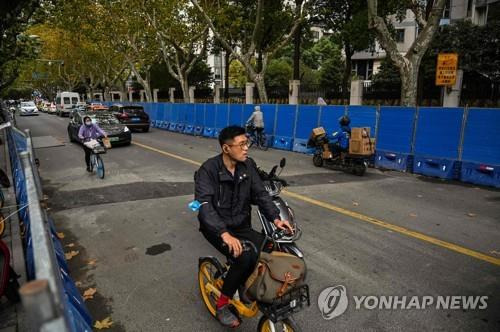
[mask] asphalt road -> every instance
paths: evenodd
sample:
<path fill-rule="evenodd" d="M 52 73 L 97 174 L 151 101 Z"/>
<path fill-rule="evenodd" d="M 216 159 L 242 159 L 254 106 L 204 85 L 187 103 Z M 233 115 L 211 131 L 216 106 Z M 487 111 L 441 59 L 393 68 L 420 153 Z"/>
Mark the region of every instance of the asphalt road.
<path fill-rule="evenodd" d="M 309 308 L 295 316 L 303 331 L 418 331 L 427 330 L 500 331 L 500 191 L 406 174 L 370 169 L 365 176 L 359 177 L 327 169 L 314 167 L 310 156 L 274 150 L 264 152 L 251 149 L 251 154 L 258 164 L 268 169 L 283 157 L 287 157 L 287 165 L 282 175 L 292 184 L 285 198 L 294 209 L 303 231 L 299 245 L 305 252 L 312 303 Z M 96 320 L 111 316 L 114 331 L 220 331 L 218 323 L 210 317 L 200 298 L 196 279 L 198 257 L 217 254 L 198 232 L 196 215 L 186 207 L 193 197 L 193 174 L 199 163 L 218 153 L 217 141 L 152 129 L 150 133 L 134 133 L 132 146 L 111 149 L 104 157 L 106 176 L 103 181 L 85 172 L 83 148 L 68 141 L 66 127 L 69 119 L 43 114 L 38 117 L 17 119 L 20 128 L 31 128 L 33 136 L 53 136 L 64 142 L 64 146 L 37 149 L 45 192 L 49 197 L 50 212 L 59 230 L 65 234 L 64 242 L 68 250 L 78 250 L 79 254 L 70 260 L 71 273 L 82 291 L 94 286 L 98 293 L 86 302 Z M 488 296 L 486 309 L 439 309 L 434 308 L 398 310 L 357 308 L 353 296 Z M 316 302 L 322 289 L 335 285 L 345 285 L 349 301 L 348 311 L 331 320 L 323 319 Z M 258 319 L 247 319 L 238 330 L 255 332 Z"/>

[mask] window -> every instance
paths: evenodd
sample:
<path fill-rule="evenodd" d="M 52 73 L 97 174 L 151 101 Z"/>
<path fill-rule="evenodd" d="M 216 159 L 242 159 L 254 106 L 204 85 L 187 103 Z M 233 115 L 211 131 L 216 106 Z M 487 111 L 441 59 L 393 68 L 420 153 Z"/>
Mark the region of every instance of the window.
<path fill-rule="evenodd" d="M 404 43 L 405 37 L 405 29 L 396 29 L 396 34 L 395 39 L 397 43 Z"/>
<path fill-rule="evenodd" d="M 78 98 L 76 97 L 72 97 L 71 100 L 72 100 L 72 104 L 77 104 L 78 102 Z"/>
<path fill-rule="evenodd" d="M 70 104 L 70 98 L 69 97 L 65 97 L 63 98 L 64 104 Z"/>
<path fill-rule="evenodd" d="M 471 17 L 472 15 L 472 4 L 473 0 L 467 0 L 467 17 Z"/>
<path fill-rule="evenodd" d="M 319 40 L 320 38 L 320 32 L 318 31 L 312 31 L 312 35 L 314 40 Z"/>
<path fill-rule="evenodd" d="M 56 99 L 56 104 L 60 104 L 61 103 L 61 99 L 62 98 L 58 97 Z"/>
<path fill-rule="evenodd" d="M 445 4 L 444 11 L 443 9 L 443 14 L 442 18 L 447 19 L 451 18 L 450 17 L 451 4 L 451 0 L 447 0 Z"/>

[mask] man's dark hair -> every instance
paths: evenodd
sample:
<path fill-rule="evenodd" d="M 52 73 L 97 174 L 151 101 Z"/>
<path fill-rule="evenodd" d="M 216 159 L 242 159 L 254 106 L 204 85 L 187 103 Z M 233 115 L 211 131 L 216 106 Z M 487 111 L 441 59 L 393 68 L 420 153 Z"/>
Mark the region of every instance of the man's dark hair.
<path fill-rule="evenodd" d="M 246 133 L 245 129 L 239 126 L 229 126 L 225 128 L 219 133 L 218 139 L 221 147 L 229 141 L 234 139 L 234 138 L 238 136 L 243 135 Z"/>

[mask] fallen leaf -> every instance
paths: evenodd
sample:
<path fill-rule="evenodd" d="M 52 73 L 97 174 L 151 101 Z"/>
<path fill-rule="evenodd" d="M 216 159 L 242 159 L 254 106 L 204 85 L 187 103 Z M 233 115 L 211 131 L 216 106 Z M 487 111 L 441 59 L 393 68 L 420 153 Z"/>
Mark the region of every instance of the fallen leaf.
<path fill-rule="evenodd" d="M 360 203 L 356 202 L 351 203 L 354 205 L 352 206 L 359 206 L 359 204 Z"/>
<path fill-rule="evenodd" d="M 83 282 L 77 281 L 75 282 L 75 286 L 80 287 L 84 284 L 81 283 Z"/>
<path fill-rule="evenodd" d="M 112 326 L 113 322 L 112 322 L 110 317 L 108 317 L 103 320 L 99 321 L 96 321 L 94 326 L 95 328 L 100 330 L 101 329 L 108 329 Z"/>
<path fill-rule="evenodd" d="M 65 256 L 66 260 L 70 260 L 71 259 L 75 256 L 79 254 L 79 251 L 71 251 L 67 253 L 65 253 Z"/>
<path fill-rule="evenodd" d="M 475 217 L 477 215 L 473 213 L 467 213 L 467 216 L 471 217 Z"/>
<path fill-rule="evenodd" d="M 73 243 L 71 243 L 65 246 L 71 248 L 75 246 L 75 244 Z"/>
<path fill-rule="evenodd" d="M 57 237 L 60 239 L 64 239 L 65 238 L 65 234 L 61 232 L 57 232 Z"/>
<path fill-rule="evenodd" d="M 83 296 L 84 300 L 93 299 L 93 295 L 96 293 L 96 289 L 94 288 L 90 288 L 86 290 L 85 289 Z"/>
<path fill-rule="evenodd" d="M 410 213 L 409 216 L 412 217 L 417 217 L 417 214 L 413 213 Z"/>
<path fill-rule="evenodd" d="M 88 261 L 87 264 L 90 265 L 95 265 L 97 261 L 97 259 L 92 259 Z"/>

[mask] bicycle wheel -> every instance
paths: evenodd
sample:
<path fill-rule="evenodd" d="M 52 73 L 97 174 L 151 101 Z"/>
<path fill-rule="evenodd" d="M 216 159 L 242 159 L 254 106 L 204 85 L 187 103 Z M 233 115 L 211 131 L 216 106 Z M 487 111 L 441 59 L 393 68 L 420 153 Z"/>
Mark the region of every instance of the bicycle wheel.
<path fill-rule="evenodd" d="M 96 162 L 95 157 L 96 155 L 92 153 L 90 157 L 90 171 L 93 172 L 95 165 Z"/>
<path fill-rule="evenodd" d="M 200 294 L 207 309 L 214 318 L 216 314 L 216 306 L 218 298 L 207 286 L 209 284 L 216 286 L 218 280 L 215 278 L 215 274 L 222 275 L 222 271 L 219 271 L 219 269 L 213 260 L 213 258 L 208 258 L 208 257 L 201 260 L 199 264 L 199 270 L 198 274 Z"/>
<path fill-rule="evenodd" d="M 5 219 L 2 213 L 0 211 L 0 237 L 2 236 L 5 230 L 5 223 L 6 225 Z"/>
<path fill-rule="evenodd" d="M 105 170 L 104 165 L 102 159 L 99 155 L 96 155 L 96 170 L 97 176 L 101 179 L 103 179 L 105 175 Z"/>
<path fill-rule="evenodd" d="M 3 208 L 5 204 L 5 197 L 3 191 L 3 189 L 2 191 L 0 187 L 0 208 Z"/>
<path fill-rule="evenodd" d="M 265 316 L 262 316 L 259 321 L 257 331 L 262 332 L 269 332 L 273 331 L 280 332 L 297 332 L 301 330 L 291 317 L 279 322 L 274 323 Z"/>
<path fill-rule="evenodd" d="M 259 140 L 260 141 L 259 144 L 260 149 L 264 151 L 267 151 L 269 147 L 267 136 L 263 133 L 262 133 Z"/>

